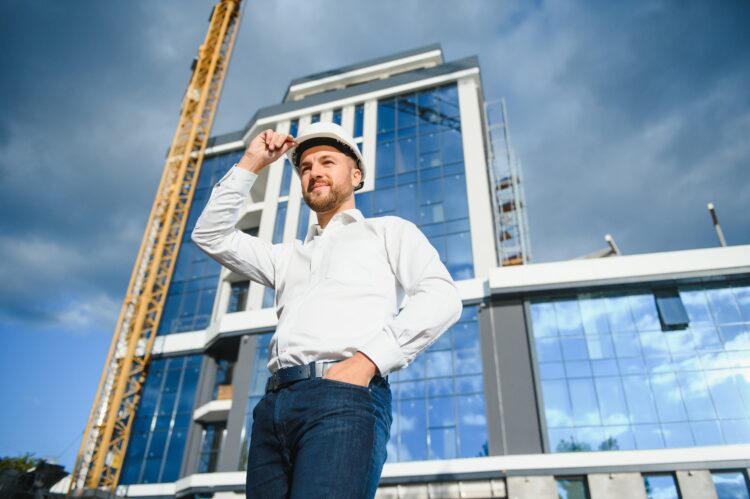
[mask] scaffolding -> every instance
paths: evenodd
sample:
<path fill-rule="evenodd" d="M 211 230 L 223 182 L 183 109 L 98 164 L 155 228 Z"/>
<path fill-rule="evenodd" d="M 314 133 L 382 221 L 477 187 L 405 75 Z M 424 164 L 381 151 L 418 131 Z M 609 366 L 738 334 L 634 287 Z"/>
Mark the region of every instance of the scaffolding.
<path fill-rule="evenodd" d="M 485 125 L 489 174 L 495 231 L 495 240 L 498 265 L 505 266 L 526 264 L 531 261 L 531 254 L 525 196 L 522 183 L 521 164 L 514 152 L 511 143 L 505 100 L 485 102 Z"/>

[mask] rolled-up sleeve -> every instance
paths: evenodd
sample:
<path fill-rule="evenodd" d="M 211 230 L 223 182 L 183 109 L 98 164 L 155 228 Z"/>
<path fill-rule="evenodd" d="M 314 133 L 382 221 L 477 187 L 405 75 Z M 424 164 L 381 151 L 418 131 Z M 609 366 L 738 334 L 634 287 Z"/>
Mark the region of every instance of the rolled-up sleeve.
<path fill-rule="evenodd" d="M 214 186 L 209 201 L 197 221 L 191 235 L 192 241 L 203 251 L 216 261 L 231 270 L 265 286 L 275 287 L 275 270 L 276 248 L 270 243 L 244 233 L 235 227 L 240 215 L 240 211 L 245 202 L 250 191 L 257 178 L 256 174 L 235 166 Z"/>
<path fill-rule="evenodd" d="M 359 349 L 374 362 L 383 376 L 390 372 L 404 367 L 413 361 L 416 356 L 430 345 L 453 324 L 458 320 L 462 310 L 462 302 L 457 288 L 444 264 L 440 260 L 438 252 L 415 225 L 403 220 L 393 231 L 388 231 L 386 242 L 389 260 L 395 276 L 408 297 L 405 305 L 392 321 L 385 326 L 383 332 L 372 338 Z"/>

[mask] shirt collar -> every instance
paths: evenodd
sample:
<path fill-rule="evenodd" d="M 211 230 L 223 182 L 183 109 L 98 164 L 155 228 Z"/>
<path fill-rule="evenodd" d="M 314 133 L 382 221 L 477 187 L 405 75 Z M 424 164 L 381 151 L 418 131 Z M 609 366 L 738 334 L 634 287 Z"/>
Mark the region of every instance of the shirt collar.
<path fill-rule="evenodd" d="M 340 221 L 342 225 L 347 225 L 356 222 L 363 221 L 364 217 L 360 211 L 355 208 L 337 214 L 329 221 L 328 228 Z M 304 243 L 306 243 L 315 237 L 321 235 L 326 230 L 320 228 L 319 224 L 314 224 L 309 227 Z"/>

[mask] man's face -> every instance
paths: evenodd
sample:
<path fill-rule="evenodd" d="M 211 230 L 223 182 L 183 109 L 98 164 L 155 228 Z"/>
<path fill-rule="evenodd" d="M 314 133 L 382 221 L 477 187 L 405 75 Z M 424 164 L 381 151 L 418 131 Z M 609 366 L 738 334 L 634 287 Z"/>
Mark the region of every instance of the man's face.
<path fill-rule="evenodd" d="M 299 162 L 299 169 L 303 198 L 310 208 L 317 213 L 325 213 L 336 209 L 353 196 L 354 188 L 359 184 L 361 177 L 361 171 L 355 167 L 355 161 L 332 146 L 324 145 L 312 147 L 304 152 Z"/>

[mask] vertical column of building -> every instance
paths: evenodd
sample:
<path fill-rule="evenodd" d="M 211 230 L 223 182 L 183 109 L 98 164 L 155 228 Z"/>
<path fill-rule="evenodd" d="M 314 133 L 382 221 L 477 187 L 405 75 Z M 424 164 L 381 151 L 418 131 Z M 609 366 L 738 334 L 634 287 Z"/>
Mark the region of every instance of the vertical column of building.
<path fill-rule="evenodd" d="M 481 112 L 478 83 L 474 76 L 462 78 L 458 81 L 458 92 L 466 178 L 467 196 L 470 222 L 475 278 L 487 279 L 489 269 L 495 266 L 497 259 L 494 240 L 494 229 L 491 203 L 488 194 L 488 180 Z"/>
<path fill-rule="evenodd" d="M 203 427 L 199 422 L 192 420 L 190 426 L 185 446 L 180 472 L 180 478 L 194 473 L 197 467 L 203 436 Z M 199 407 L 211 401 L 213 395 L 212 393 L 213 383 L 216 373 L 216 363 L 210 356 L 204 356 L 201 363 L 201 372 L 195 397 L 195 402 L 193 406 L 193 411 Z"/>
<path fill-rule="evenodd" d="M 491 455 L 532 454 L 543 452 L 543 440 L 537 400 L 537 389 L 534 379 L 532 365 L 533 359 L 529 344 L 525 306 L 522 299 L 512 299 L 501 302 L 491 303 L 480 312 L 480 321 L 485 389 L 487 404 L 489 450 Z"/>
<path fill-rule="evenodd" d="M 272 239 L 278 206 L 278 201 L 283 173 L 284 161 L 283 156 L 269 166 L 268 179 L 264 201 L 264 208 L 262 212 L 260 224 L 258 233 L 258 237 L 267 241 L 271 241 Z M 249 309 L 258 309 L 262 308 L 263 296 L 265 291 L 265 287 L 257 283 L 251 283 L 248 295 Z M 281 124 L 277 127 L 277 131 L 281 133 L 287 133 L 289 129 L 289 121 Z"/>
<path fill-rule="evenodd" d="M 251 372 L 254 368 L 255 347 L 256 343 L 254 335 L 244 335 L 240 340 L 238 356 L 233 378 L 233 390 L 232 407 L 227 419 L 227 433 L 224 447 L 219 459 L 217 471 L 237 471 L 239 467 L 240 457 L 242 450 L 242 432 L 245 426 L 247 403 Z"/>

